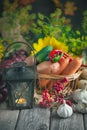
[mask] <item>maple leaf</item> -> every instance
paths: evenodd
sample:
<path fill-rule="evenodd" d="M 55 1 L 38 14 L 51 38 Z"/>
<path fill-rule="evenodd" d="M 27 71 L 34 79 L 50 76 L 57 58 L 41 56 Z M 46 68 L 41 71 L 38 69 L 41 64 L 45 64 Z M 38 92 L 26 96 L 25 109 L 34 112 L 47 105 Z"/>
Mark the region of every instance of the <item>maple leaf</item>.
<path fill-rule="evenodd" d="M 61 8 L 62 8 L 62 2 L 61 4 L 60 0 L 52 0 L 56 6 L 56 7 Z"/>
<path fill-rule="evenodd" d="M 64 12 L 66 15 L 71 15 L 72 17 L 77 9 L 77 5 L 76 7 L 74 2 L 68 2 L 70 1 L 66 2 Z"/>

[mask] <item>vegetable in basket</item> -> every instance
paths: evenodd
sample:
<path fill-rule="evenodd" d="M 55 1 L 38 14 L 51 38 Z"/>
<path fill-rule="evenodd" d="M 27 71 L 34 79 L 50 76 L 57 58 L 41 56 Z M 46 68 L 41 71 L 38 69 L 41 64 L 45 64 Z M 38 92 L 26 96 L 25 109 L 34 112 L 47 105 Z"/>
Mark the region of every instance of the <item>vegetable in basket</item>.
<path fill-rule="evenodd" d="M 62 51 L 55 49 L 51 51 L 48 55 L 49 58 L 51 62 L 58 62 L 61 58 L 62 56 L 63 58 L 64 53 Z"/>
<path fill-rule="evenodd" d="M 54 74 L 58 72 L 60 68 L 60 64 L 58 62 L 54 63 L 53 63 L 50 61 L 45 61 L 41 62 L 41 63 L 37 65 L 37 70 L 39 73 L 46 74 Z"/>
<path fill-rule="evenodd" d="M 73 74 L 81 67 L 82 63 L 82 57 L 76 57 L 78 58 L 74 58 L 67 66 L 61 74 L 64 75 L 72 75 Z"/>
<path fill-rule="evenodd" d="M 49 45 L 45 47 L 39 51 L 35 54 L 35 55 L 35 60 L 33 55 L 31 55 L 24 60 L 25 63 L 28 63 L 26 64 L 30 66 L 34 64 L 34 59 L 35 61 L 36 59 L 36 64 L 38 64 L 44 61 L 48 61 L 49 59 L 48 55 L 51 50 L 52 52 L 53 48 L 51 45 Z"/>
<path fill-rule="evenodd" d="M 51 51 L 48 55 L 49 58 L 51 62 L 54 62 L 52 63 L 60 61 L 60 59 L 63 59 L 69 57 L 71 62 L 72 58 L 69 54 L 68 54 L 62 51 L 62 50 L 55 49 Z"/>
<path fill-rule="evenodd" d="M 41 63 L 42 61 L 46 60 L 47 57 L 50 51 L 51 52 L 53 49 L 54 48 L 50 45 L 49 45 L 45 47 L 35 54 L 35 59 L 36 57 L 37 62 Z"/>

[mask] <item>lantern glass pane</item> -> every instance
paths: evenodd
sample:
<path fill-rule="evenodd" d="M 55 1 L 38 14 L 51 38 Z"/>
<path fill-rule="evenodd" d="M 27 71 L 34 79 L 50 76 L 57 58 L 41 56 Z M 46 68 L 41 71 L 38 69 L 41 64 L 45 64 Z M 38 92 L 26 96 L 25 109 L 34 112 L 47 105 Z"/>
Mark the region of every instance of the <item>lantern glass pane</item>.
<path fill-rule="evenodd" d="M 33 96 L 34 86 L 33 88 L 34 84 L 34 80 L 32 83 L 32 79 L 30 82 L 13 82 L 11 83 L 10 81 L 10 87 L 9 85 L 10 88 L 8 89 L 12 89 L 10 91 L 11 93 L 10 94 L 11 98 L 10 96 L 11 104 L 13 104 L 13 106 L 11 107 L 18 108 L 29 108 L 33 107 L 31 106 L 33 102 Z"/>

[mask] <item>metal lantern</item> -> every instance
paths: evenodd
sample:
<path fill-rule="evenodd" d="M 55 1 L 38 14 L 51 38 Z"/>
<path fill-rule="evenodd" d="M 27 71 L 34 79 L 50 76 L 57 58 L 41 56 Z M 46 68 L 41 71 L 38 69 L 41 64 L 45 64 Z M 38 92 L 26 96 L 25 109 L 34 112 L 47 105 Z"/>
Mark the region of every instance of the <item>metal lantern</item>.
<path fill-rule="evenodd" d="M 5 68 L 3 71 L 3 79 L 6 83 L 8 92 L 8 97 L 9 105 L 11 109 L 18 109 L 31 108 L 33 107 L 34 99 L 34 87 L 36 83 L 36 66 L 34 62 L 34 65 L 30 66 L 27 66 L 25 62 L 18 62 L 14 63 L 10 68 Z"/>

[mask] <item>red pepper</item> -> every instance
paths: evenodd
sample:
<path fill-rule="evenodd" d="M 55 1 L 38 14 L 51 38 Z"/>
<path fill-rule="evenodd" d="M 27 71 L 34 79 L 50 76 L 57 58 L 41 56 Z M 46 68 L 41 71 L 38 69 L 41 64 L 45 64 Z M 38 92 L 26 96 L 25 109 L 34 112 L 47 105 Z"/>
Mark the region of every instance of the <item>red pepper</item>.
<path fill-rule="evenodd" d="M 60 50 L 55 49 L 51 51 L 48 56 L 51 62 L 58 62 L 63 55 L 64 53 Z"/>

